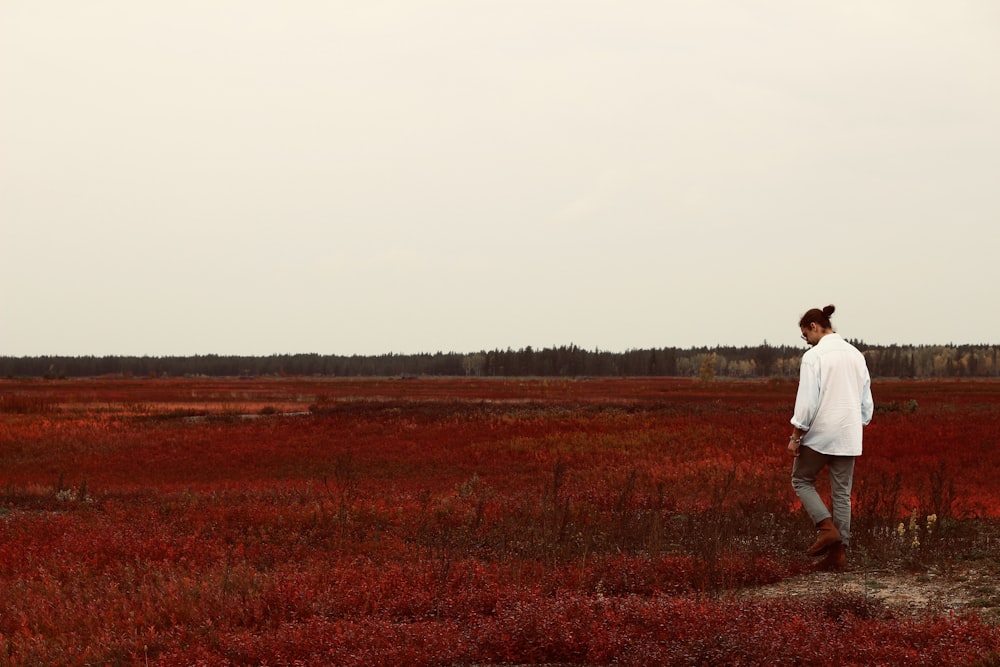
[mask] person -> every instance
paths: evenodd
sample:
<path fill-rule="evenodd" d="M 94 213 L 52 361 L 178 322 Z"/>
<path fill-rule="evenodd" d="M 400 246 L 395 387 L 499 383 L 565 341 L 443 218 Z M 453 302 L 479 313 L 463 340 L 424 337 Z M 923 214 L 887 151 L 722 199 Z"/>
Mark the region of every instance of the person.
<path fill-rule="evenodd" d="M 799 383 L 791 423 L 793 428 L 788 447 L 793 456 L 792 485 L 805 510 L 818 529 L 818 536 L 805 552 L 812 557 L 824 557 L 814 566 L 821 571 L 841 571 L 845 569 L 851 536 L 851 496 L 855 459 L 862 454 L 863 427 L 871 422 L 874 407 L 869 371 L 862 353 L 833 330 L 830 318 L 836 307 L 829 305 L 822 309 L 812 308 L 801 317 L 799 324 L 803 338 L 810 346 L 801 359 Z M 828 508 L 817 492 L 815 482 L 822 468 L 827 468 L 830 482 L 832 508 Z"/>

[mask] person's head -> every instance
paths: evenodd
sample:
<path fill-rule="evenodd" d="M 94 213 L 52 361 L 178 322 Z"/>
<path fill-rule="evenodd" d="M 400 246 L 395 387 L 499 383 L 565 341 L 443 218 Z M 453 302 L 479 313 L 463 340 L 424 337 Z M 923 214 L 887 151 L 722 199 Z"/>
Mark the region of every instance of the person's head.
<path fill-rule="evenodd" d="M 801 318 L 799 324 L 803 339 L 810 345 L 816 345 L 822 337 L 829 333 L 833 333 L 833 329 L 830 318 L 835 311 L 835 306 L 829 305 L 821 309 L 814 308 L 807 311 Z"/>

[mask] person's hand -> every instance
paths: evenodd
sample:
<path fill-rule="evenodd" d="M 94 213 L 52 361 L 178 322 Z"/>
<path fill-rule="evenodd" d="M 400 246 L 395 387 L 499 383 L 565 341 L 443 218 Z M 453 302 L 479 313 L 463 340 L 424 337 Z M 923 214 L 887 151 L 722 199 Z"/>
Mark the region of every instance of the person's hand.
<path fill-rule="evenodd" d="M 788 449 L 793 457 L 798 457 L 800 453 L 799 449 L 801 445 L 801 439 L 790 438 L 788 445 Z"/>

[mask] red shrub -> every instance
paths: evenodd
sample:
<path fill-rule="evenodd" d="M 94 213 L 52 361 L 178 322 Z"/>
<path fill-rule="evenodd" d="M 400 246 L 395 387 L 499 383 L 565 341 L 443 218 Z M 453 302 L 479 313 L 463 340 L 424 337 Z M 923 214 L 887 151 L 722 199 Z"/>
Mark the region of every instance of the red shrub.
<path fill-rule="evenodd" d="M 812 602 L 745 598 L 745 590 L 805 571 L 809 563 L 797 553 L 809 529 L 788 483 L 790 462 L 784 448 L 794 383 L 698 383 L 687 380 L 177 380 L 0 381 L 7 407 L 0 414 L 0 664 L 294 665 L 298 664 L 417 665 L 554 662 L 589 664 L 966 664 L 1000 642 L 999 630 L 972 617 L 904 617 L 866 598 L 835 594 Z M 950 561 L 991 548 L 975 531 L 1000 519 L 1000 493 L 994 479 L 1000 453 L 1000 384 L 988 382 L 895 382 L 876 384 L 877 412 L 859 462 L 856 486 L 857 542 L 870 558 Z M 917 512 L 921 550 L 898 541 L 896 525 Z M 940 517 L 929 530 L 926 515 Z"/>

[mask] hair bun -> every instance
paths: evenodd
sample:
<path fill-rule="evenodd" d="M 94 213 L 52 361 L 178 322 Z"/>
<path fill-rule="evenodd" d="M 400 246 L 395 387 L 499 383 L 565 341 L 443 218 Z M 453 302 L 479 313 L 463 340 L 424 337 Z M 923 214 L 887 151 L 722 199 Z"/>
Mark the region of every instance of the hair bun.
<path fill-rule="evenodd" d="M 822 309 L 823 314 L 828 318 L 834 314 L 835 310 L 835 305 L 828 305 Z"/>

